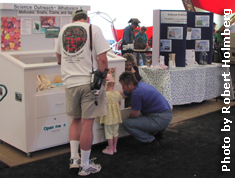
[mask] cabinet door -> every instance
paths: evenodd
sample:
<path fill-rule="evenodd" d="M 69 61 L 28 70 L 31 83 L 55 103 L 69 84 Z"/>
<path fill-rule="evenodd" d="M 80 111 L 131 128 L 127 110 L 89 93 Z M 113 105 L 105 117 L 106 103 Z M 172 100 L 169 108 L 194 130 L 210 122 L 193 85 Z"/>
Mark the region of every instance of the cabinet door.
<path fill-rule="evenodd" d="M 61 114 L 66 113 L 66 104 L 65 93 L 63 92 L 54 92 L 56 93 L 52 93 L 40 94 L 35 96 L 35 117 L 37 118 L 49 116 Z"/>
<path fill-rule="evenodd" d="M 69 142 L 69 128 L 72 120 L 65 114 L 60 114 L 62 115 L 58 115 L 40 118 L 36 119 L 36 131 L 37 147 L 38 149 L 47 148 L 67 143 Z"/>
<path fill-rule="evenodd" d="M 93 144 L 99 143 L 105 141 L 104 127 L 100 124 L 100 120 L 101 119 L 97 118 L 94 120 L 93 129 Z"/>

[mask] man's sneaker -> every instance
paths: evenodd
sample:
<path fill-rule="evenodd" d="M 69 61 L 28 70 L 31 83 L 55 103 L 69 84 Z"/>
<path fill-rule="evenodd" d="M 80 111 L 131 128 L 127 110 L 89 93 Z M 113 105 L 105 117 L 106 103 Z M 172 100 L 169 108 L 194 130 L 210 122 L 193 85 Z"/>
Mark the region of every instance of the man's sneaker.
<path fill-rule="evenodd" d="M 81 163 L 81 159 L 79 158 L 71 158 L 70 161 L 70 169 L 75 168 L 79 168 Z"/>
<path fill-rule="evenodd" d="M 101 169 L 102 168 L 100 164 L 96 164 L 94 163 L 94 159 L 92 159 L 89 161 L 89 165 L 85 168 L 84 169 L 81 165 L 79 169 L 78 175 L 82 176 L 86 176 L 90 174 L 91 173 L 98 173 Z"/>

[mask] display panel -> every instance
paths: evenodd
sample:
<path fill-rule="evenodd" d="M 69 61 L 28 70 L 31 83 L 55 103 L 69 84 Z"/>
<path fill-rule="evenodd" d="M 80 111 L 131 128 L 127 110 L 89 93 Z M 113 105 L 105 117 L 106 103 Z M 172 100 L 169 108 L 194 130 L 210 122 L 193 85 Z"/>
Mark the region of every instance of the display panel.
<path fill-rule="evenodd" d="M 36 55 L 28 56 L 14 56 L 14 55 L 12 56 L 19 60 L 25 64 L 35 64 L 44 63 L 57 62 L 57 60 L 56 56 L 34 56 Z"/>
<path fill-rule="evenodd" d="M 43 56 L 29 55 L 25 56 L 27 55 L 11 55 L 15 58 L 19 60 L 25 64 L 35 64 L 46 63 L 57 62 L 57 59 L 55 55 L 47 55 Z M 109 59 L 113 58 L 113 56 L 107 55 L 108 60 Z"/>
<path fill-rule="evenodd" d="M 32 75 L 36 75 L 33 82 L 35 82 L 35 89 L 37 93 L 64 90 L 64 88 L 61 75 L 60 67 L 57 63 L 56 53 L 57 52 L 49 50 L 51 51 L 38 51 L 32 52 L 28 51 L 24 52 L 14 52 L 1 54 L 7 58 L 11 58 L 12 62 L 19 66 L 21 68 L 25 70 L 33 70 L 36 72 Z M 110 64 L 113 63 L 119 63 L 120 60 L 125 60 L 125 59 L 119 56 L 118 56 L 111 52 L 108 52 L 107 55 L 108 60 Z M 45 68 L 53 68 L 53 72 L 52 70 L 48 73 L 43 72 L 40 70 Z M 110 67 L 111 71 L 116 71 L 114 67 Z M 116 72 L 113 73 L 115 79 L 116 78 L 115 74 Z"/>

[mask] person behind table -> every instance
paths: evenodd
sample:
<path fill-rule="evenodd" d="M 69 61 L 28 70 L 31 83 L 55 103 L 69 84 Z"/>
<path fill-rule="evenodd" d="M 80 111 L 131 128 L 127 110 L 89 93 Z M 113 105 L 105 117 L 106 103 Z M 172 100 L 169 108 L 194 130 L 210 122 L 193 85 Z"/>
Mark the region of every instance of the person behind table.
<path fill-rule="evenodd" d="M 119 108 L 120 103 L 123 98 L 119 91 L 116 91 L 114 90 L 115 82 L 111 74 L 108 74 L 107 79 L 106 89 L 107 101 L 108 102 L 107 107 L 107 115 L 100 118 L 100 123 L 103 124 L 104 124 L 105 136 L 108 141 L 108 145 L 102 152 L 105 154 L 112 155 L 117 152 L 117 145 L 119 133 L 119 124 L 122 123 L 121 115 L 120 110 L 120 106 Z"/>
<path fill-rule="evenodd" d="M 123 56 L 123 58 L 126 58 L 125 65 L 125 70 L 130 71 L 134 74 L 137 80 L 140 81 L 141 79 L 141 75 L 140 77 L 138 66 L 136 65 L 136 61 L 134 55 L 130 53 L 125 53 Z"/>
<path fill-rule="evenodd" d="M 143 82 L 142 81 L 138 82 L 132 72 L 126 71 L 119 76 L 119 81 L 122 86 L 123 91 L 121 91 L 124 97 L 131 95 L 132 101 L 131 111 L 128 119 L 123 122 L 124 129 L 138 140 L 142 142 L 149 143 L 153 142 L 155 140 L 158 144 L 158 140 L 164 138 L 163 132 L 167 127 L 170 123 L 172 119 L 172 111 L 167 101 L 158 90 L 153 87 L 153 86 Z"/>
<path fill-rule="evenodd" d="M 135 37 L 135 41 L 136 40 L 139 38 L 141 40 L 137 40 L 141 42 L 141 44 L 146 45 L 146 48 L 148 48 L 148 41 L 146 33 L 147 29 L 145 26 L 142 26 L 140 32 L 137 33 Z M 141 57 L 142 55 L 143 65 L 146 65 L 147 63 L 147 62 L 146 58 L 145 53 L 140 53 Z M 137 57 L 138 61 L 137 59 L 137 63 L 138 67 L 140 65 L 139 62 L 139 57 Z M 135 54 L 138 55 L 138 54 L 139 53 Z"/>
<path fill-rule="evenodd" d="M 89 19 L 87 16 L 87 12 L 81 9 L 73 12 L 72 15 L 73 23 L 66 24 L 60 31 L 56 48 L 56 53 L 58 64 L 61 64 L 62 79 L 65 87 L 66 101 L 66 111 L 67 115 L 73 118 L 69 131 L 71 156 L 70 161 L 70 168 L 79 168 L 78 176 L 79 175 L 85 176 L 91 173 L 98 173 L 101 169 L 101 164 L 95 164 L 93 159 L 89 160 L 93 138 L 93 123 L 95 117 L 100 117 L 106 114 L 107 105 L 105 87 L 101 87 L 99 96 L 95 97 L 94 93 L 90 88 L 90 80 L 92 68 L 91 53 L 93 57 L 93 64 L 94 70 L 98 69 L 103 73 L 108 70 L 108 64 L 106 54 L 110 49 L 108 44 L 103 35 L 101 30 L 98 26 L 92 25 L 92 42 L 93 48 L 92 53 L 90 47 Z M 79 143 L 81 150 L 81 158 L 78 153 Z M 98 105 L 94 102 L 98 97 Z M 78 39 L 84 39 L 82 40 L 76 40 Z"/>
<path fill-rule="evenodd" d="M 133 31 L 139 26 L 138 21 L 133 21 L 130 26 L 125 27 L 123 34 L 121 49 L 122 55 L 123 55 L 127 52 L 123 51 L 123 45 L 133 44 L 134 37 L 134 33 Z"/>
<path fill-rule="evenodd" d="M 138 66 L 136 65 L 136 61 L 134 55 L 130 53 L 126 53 L 122 56 L 125 58 L 126 58 L 125 65 L 125 70 L 127 71 L 131 71 L 135 76 L 138 81 L 142 80 L 141 79 L 141 77 L 139 73 Z M 125 98 L 125 108 L 131 107 L 131 96 L 129 96 Z"/>

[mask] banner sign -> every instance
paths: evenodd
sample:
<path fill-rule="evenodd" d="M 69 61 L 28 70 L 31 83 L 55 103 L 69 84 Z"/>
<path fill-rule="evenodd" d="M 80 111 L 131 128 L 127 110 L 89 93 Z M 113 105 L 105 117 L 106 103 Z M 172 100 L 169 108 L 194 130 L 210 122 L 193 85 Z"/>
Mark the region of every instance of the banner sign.
<path fill-rule="evenodd" d="M 178 24 L 187 24 L 187 12 L 185 11 L 161 11 L 161 23 Z"/>
<path fill-rule="evenodd" d="M 44 10 L 18 10 L 17 12 L 17 16 L 71 16 L 73 12 L 74 11 L 54 11 L 48 10 L 50 11 Z"/>
<path fill-rule="evenodd" d="M 71 16 L 72 12 L 76 10 L 82 9 L 86 11 L 88 11 L 90 10 L 90 6 L 83 6 L 65 5 L 55 5 L 31 4 L 23 4 L 5 3 L 1 3 L 0 5 L 0 9 L 13 10 L 17 10 L 17 15 L 20 16 L 39 16 L 43 15 L 48 16 Z"/>

